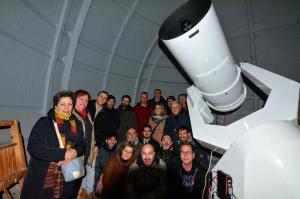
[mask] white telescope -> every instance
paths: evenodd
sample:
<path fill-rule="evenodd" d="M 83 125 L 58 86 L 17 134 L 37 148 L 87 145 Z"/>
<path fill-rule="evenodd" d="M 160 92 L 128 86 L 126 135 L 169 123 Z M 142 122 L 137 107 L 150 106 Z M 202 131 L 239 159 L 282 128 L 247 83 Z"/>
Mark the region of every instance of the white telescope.
<path fill-rule="evenodd" d="M 218 187 L 216 198 L 264 199 L 269 198 L 275 199 L 288 198 L 300 198 L 299 179 L 300 156 L 296 154 L 300 151 L 300 131 L 297 123 L 299 106 L 300 83 L 296 82 L 248 63 L 240 63 L 240 68 L 236 65 L 231 55 L 215 12 L 210 0 L 190 0 L 172 13 L 161 26 L 159 33 L 160 38 L 195 84 L 187 89 L 189 111 L 194 137 L 206 147 L 224 154 L 212 170 L 214 174 L 222 171 L 223 175 L 217 176 L 217 183 L 221 181 L 219 177 L 226 174 L 223 188 L 215 183 L 212 187 Z M 213 120 L 210 108 L 223 112 L 234 110 L 242 104 L 246 97 L 246 89 L 242 79 L 241 72 L 251 82 L 265 93 L 268 97 L 264 107 L 226 126 L 221 126 L 210 124 Z"/>
<path fill-rule="evenodd" d="M 242 104 L 246 97 L 246 89 L 241 76 L 241 70 L 236 64 L 231 54 L 211 1 L 189 1 L 170 15 L 162 25 L 159 34 L 160 38 L 181 65 L 192 80 L 209 106 L 218 111 L 225 112 L 233 110 L 237 108 Z"/>

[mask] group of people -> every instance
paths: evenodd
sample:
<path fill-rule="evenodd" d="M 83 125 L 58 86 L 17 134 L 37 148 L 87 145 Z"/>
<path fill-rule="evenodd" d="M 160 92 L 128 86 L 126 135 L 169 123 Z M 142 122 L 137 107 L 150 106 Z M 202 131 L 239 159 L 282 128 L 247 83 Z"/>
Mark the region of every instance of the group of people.
<path fill-rule="evenodd" d="M 29 137 L 27 149 L 31 156 L 20 199 L 49 198 L 59 198 L 68 199 L 100 197 L 102 199 L 126 198 L 131 199 L 204 198 L 208 196 L 206 181 L 206 173 L 209 168 L 206 150 L 193 138 L 186 100 L 186 94 L 179 95 L 177 102 L 174 96 L 168 96 L 166 100 L 162 97 L 160 89 L 155 89 L 153 98 L 148 100 L 148 92 L 140 92 L 139 101 L 133 108 L 130 104 L 132 98 L 128 95 L 122 96 L 121 104 L 115 109 L 116 98 L 105 91 L 100 91 L 95 100 L 91 100 L 90 94 L 84 90 L 78 90 L 74 93 L 70 91 L 60 91 L 53 98 L 53 106 L 46 116 L 40 118 L 33 127 Z M 60 166 L 66 165 L 75 157 L 80 157 L 85 167 L 85 175 L 73 181 L 65 182 Z M 57 133 L 59 133 L 64 147 L 60 147 Z"/>

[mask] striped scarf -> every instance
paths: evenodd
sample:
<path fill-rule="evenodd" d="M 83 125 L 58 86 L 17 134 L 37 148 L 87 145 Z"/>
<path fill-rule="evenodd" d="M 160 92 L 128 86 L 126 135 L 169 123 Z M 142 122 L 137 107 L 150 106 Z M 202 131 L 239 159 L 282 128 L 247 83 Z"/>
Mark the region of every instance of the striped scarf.
<path fill-rule="evenodd" d="M 45 190 L 43 191 L 44 195 L 43 198 L 49 198 L 58 199 L 62 197 L 63 185 L 63 177 L 61 169 L 57 165 L 55 162 L 50 162 L 44 182 L 43 189 Z M 58 110 L 59 109 L 54 109 L 55 121 L 57 123 L 60 134 L 65 148 L 70 148 L 74 146 L 76 142 L 76 134 L 77 130 L 76 125 L 76 121 L 71 119 L 70 118 L 71 114 L 67 115 L 66 115 Z"/>

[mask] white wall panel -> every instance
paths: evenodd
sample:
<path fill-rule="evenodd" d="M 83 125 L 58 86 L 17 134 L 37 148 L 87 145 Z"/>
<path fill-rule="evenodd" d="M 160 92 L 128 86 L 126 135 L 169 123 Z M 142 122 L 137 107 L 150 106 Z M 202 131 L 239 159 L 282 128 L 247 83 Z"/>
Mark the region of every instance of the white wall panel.
<path fill-rule="evenodd" d="M 124 56 L 138 61 L 142 61 L 148 49 L 151 45 L 152 41 L 157 35 L 158 29 L 159 27 L 141 18 L 135 16 L 130 19 L 130 21 L 124 30 L 122 36 L 118 45 L 117 51 L 116 53 L 122 56 Z"/>
<path fill-rule="evenodd" d="M 157 62 L 158 65 L 168 67 L 173 68 L 174 66 L 170 60 L 171 59 L 167 59 L 169 58 L 164 54 L 164 51 L 163 53 L 160 49 L 160 51 L 163 55 L 161 56 Z"/>
<path fill-rule="evenodd" d="M 103 48 L 107 51 L 110 51 L 116 37 L 119 31 L 121 25 L 127 13 L 127 10 L 125 10 L 113 1 L 103 0 L 94 0 L 91 5 L 89 12 L 86 18 L 84 26 L 80 37 L 82 37 L 86 40 L 90 41 Z"/>
<path fill-rule="evenodd" d="M 119 4 L 123 6 L 128 7 L 128 10 L 130 8 L 135 1 L 136 0 L 112 0 L 117 4 Z"/>
<path fill-rule="evenodd" d="M 23 44 L 31 47 L 45 54 L 49 54 L 49 48 L 51 47 L 55 30 L 55 26 L 49 22 L 46 18 L 41 18 L 38 12 L 32 9 L 26 4 L 21 1 L 0 1 L 0 31 L 5 34 L 9 36 L 13 39 Z"/>
<path fill-rule="evenodd" d="M 101 71 L 104 71 L 108 60 L 108 52 L 106 52 L 102 49 L 92 43 L 87 42 L 84 40 L 80 40 L 76 50 L 75 57 L 75 61 L 82 63 L 87 66 L 89 66 L 92 68 L 97 69 Z"/>
<path fill-rule="evenodd" d="M 259 31 L 260 30 L 294 24 L 294 25 L 298 24 L 299 26 L 300 6 L 300 1 L 298 0 L 263 0 L 265 1 L 257 0 L 252 0 L 253 10 L 254 25 L 255 29 Z"/>
<path fill-rule="evenodd" d="M 46 76 L 48 56 L 46 56 L 40 52 L 22 44 L 8 36 L 0 33 L 0 49 L 1 54 L 0 63 L 1 67 L 0 71 L 0 85 L 1 83 L 0 91 L 1 95 L 0 102 L 1 105 L 14 106 L 26 106 L 33 107 L 37 108 L 42 106 L 42 97 L 38 91 L 44 90 L 44 78 L 41 78 Z"/>
<path fill-rule="evenodd" d="M 91 95 L 93 99 L 101 89 L 102 87 L 101 82 L 102 84 L 103 80 L 104 72 L 102 71 L 95 70 L 85 66 L 78 63 L 74 63 L 73 65 L 71 79 L 70 77 L 69 89 L 74 91 L 78 89 L 82 89 L 87 90 Z"/>
<path fill-rule="evenodd" d="M 111 72 L 110 70 L 110 72 L 115 74 L 119 74 L 131 77 L 132 79 L 136 79 L 138 71 L 138 70 L 141 66 L 141 64 L 140 62 L 136 62 L 133 60 L 132 60 L 122 57 L 115 56 L 112 62 Z"/>
<path fill-rule="evenodd" d="M 120 100 L 123 94 L 124 95 L 129 95 L 132 97 L 133 97 L 132 93 L 133 93 L 135 81 L 135 77 L 134 79 L 131 79 L 130 77 L 115 75 L 112 74 L 109 79 L 107 86 L 107 90 L 109 93 L 110 94 L 114 95 L 116 99 L 116 104 L 118 105 L 120 104 Z M 134 101 L 133 99 L 132 101 Z M 119 86 L 116 86 L 117 85 Z"/>
<path fill-rule="evenodd" d="M 161 24 L 163 20 L 165 20 L 169 14 L 170 14 L 180 5 L 185 1 L 183 0 L 163 0 L 165 1 L 159 0 L 150 0 L 152 1 L 146 0 L 141 0 L 136 9 L 136 13 L 144 18 L 149 20 L 156 24 Z"/>
<path fill-rule="evenodd" d="M 229 38 L 227 38 L 227 41 L 232 54 L 236 61 L 238 63 L 242 61 L 252 62 L 251 61 L 251 46 L 250 41 L 249 34 L 245 33 L 247 34 L 241 34 L 241 35 Z"/>
<path fill-rule="evenodd" d="M 215 9 L 222 28 L 226 36 L 229 37 L 236 36 L 248 32 L 248 23 L 247 8 L 245 4 L 248 1 L 234 0 L 225 0 L 227 1 L 219 0 L 213 0 L 213 4 Z"/>
<path fill-rule="evenodd" d="M 39 17 L 49 21 L 50 24 L 55 25 L 59 19 L 60 11 L 61 13 L 61 8 L 64 2 L 65 1 L 59 0 L 41 0 L 43 1 L 37 0 L 23 0 L 19 2 L 22 2 L 28 6 L 32 11 L 39 15 Z"/>
<path fill-rule="evenodd" d="M 59 57 L 55 66 L 53 73 L 53 78 L 51 79 L 52 85 L 52 89 L 53 93 L 50 95 L 50 99 L 51 101 L 51 97 L 55 95 L 56 92 L 61 90 L 62 89 L 61 87 L 62 83 L 63 73 L 65 65 L 63 61 L 62 62 L 62 57 Z M 50 106 L 48 107 L 49 109 L 52 105 L 50 102 Z"/>
<path fill-rule="evenodd" d="M 296 26 L 290 26 L 256 33 L 256 46 L 258 65 L 266 69 L 282 75 L 297 81 L 300 81 L 300 34 L 300 25 Z"/>
<path fill-rule="evenodd" d="M 186 84 L 186 82 L 184 78 L 182 76 L 175 68 L 163 67 L 156 66 L 152 76 L 151 81 L 153 80 L 154 81 L 171 82 L 175 83 L 182 83 Z M 152 66 L 150 67 L 155 67 L 153 66 Z"/>

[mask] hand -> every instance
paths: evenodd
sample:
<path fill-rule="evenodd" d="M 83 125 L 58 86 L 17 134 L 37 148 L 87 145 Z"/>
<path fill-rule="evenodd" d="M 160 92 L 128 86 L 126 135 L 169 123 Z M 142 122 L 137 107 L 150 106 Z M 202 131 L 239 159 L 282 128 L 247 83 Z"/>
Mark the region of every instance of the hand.
<path fill-rule="evenodd" d="M 57 166 L 60 166 L 68 164 L 70 161 L 71 160 L 65 160 L 57 162 Z"/>
<path fill-rule="evenodd" d="M 70 160 L 74 159 L 77 155 L 77 154 L 76 150 L 72 149 L 67 149 L 66 153 L 65 154 L 65 160 Z"/>
<path fill-rule="evenodd" d="M 94 156 L 95 158 L 98 154 L 98 148 L 99 147 L 95 146 L 94 151 Z"/>

